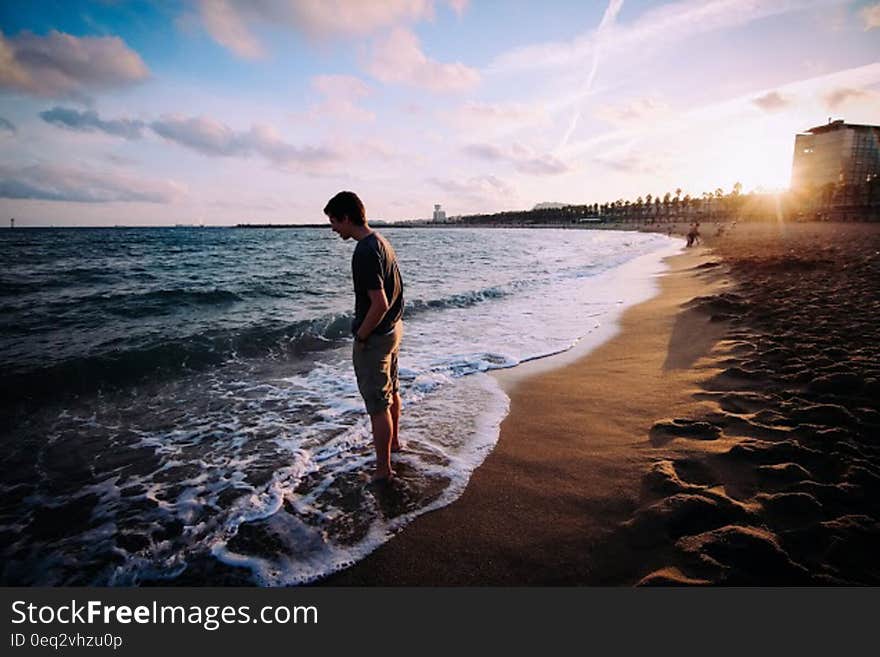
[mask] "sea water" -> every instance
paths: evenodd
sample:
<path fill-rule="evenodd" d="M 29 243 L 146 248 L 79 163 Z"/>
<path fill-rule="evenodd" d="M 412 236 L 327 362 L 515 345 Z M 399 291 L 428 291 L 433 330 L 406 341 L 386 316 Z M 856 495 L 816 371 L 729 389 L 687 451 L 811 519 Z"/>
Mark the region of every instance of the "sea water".
<path fill-rule="evenodd" d="M 354 242 L 344 242 L 328 229 L 191 228 L 21 229 L 0 231 L 0 347 L 2 407 L 0 517 L 2 583 L 17 585 L 125 585 L 149 583 L 248 583 L 282 585 L 308 582 L 360 560 L 419 515 L 454 501 L 495 444 L 510 402 L 489 372 L 607 339 L 624 307 L 650 297 L 662 258 L 680 249 L 680 241 L 656 234 L 597 230 L 402 228 L 380 229 L 396 249 L 405 286 L 405 332 L 400 357 L 405 451 L 394 459 L 400 476 L 393 487 L 375 488 L 365 484 L 374 459 L 369 426 L 350 365 L 353 296 L 349 265 Z"/>

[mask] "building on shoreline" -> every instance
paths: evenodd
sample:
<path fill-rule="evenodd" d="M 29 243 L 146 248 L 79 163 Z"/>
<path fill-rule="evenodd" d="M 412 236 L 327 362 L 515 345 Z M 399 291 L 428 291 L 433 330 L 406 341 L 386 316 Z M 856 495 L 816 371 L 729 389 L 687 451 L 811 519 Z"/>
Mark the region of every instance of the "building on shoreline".
<path fill-rule="evenodd" d="M 848 124 L 841 120 L 834 120 L 825 125 L 815 127 L 796 135 L 792 171 L 791 185 L 793 189 L 817 188 L 829 185 L 859 185 L 867 183 L 880 176 L 880 126 Z"/>
<path fill-rule="evenodd" d="M 435 204 L 434 207 L 433 218 L 433 222 L 438 223 L 446 223 L 447 219 L 445 211 L 442 209 L 440 204 Z"/>

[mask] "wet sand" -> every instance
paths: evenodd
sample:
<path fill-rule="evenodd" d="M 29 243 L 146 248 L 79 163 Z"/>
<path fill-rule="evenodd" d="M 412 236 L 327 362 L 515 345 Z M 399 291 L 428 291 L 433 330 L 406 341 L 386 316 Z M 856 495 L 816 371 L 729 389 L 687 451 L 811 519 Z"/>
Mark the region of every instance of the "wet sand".
<path fill-rule="evenodd" d="M 739 225 L 716 238 L 714 226 L 703 227 L 705 245 L 670 259 L 658 296 L 625 312 L 618 335 L 591 353 L 547 360 L 500 376 L 512 400 L 497 447 L 474 474 L 463 496 L 450 506 L 417 519 L 398 536 L 359 564 L 324 581 L 331 585 L 425 585 L 878 584 L 880 571 L 874 556 L 880 548 L 880 338 L 876 321 L 880 313 L 880 226 L 859 224 Z"/>
<path fill-rule="evenodd" d="M 574 584 L 594 582 L 599 575 L 593 567 L 594 546 L 638 507 L 640 474 L 651 462 L 644 446 L 654 418 L 674 409 L 682 414 L 695 403 L 687 392 L 698 376 L 688 369 L 663 370 L 679 306 L 689 300 L 716 287 L 717 275 L 698 270 L 706 255 L 696 252 L 672 258 L 672 271 L 662 278 L 658 297 L 632 308 L 623 316 L 620 334 L 585 357 L 574 354 L 534 362 L 499 375 L 511 398 L 511 412 L 503 423 L 498 445 L 473 476 L 463 496 L 452 505 L 417 519 L 407 529 L 364 561 L 325 581 L 334 585 L 369 584 L 440 585 L 497 584 Z M 721 333 L 706 317 L 702 322 L 709 336 Z"/>
<path fill-rule="evenodd" d="M 738 226 L 715 239 L 709 231 L 708 242 L 718 269 L 729 274 L 732 284 L 719 293 L 697 298 L 687 306 L 730 325 L 709 356 L 719 372 L 701 383 L 693 398 L 711 404 L 711 411 L 668 416 L 654 423 L 648 438 L 659 451 L 643 481 L 644 503 L 618 531 L 612 544 L 633 546 L 635 563 L 639 562 L 644 584 L 689 581 L 729 584 L 878 584 L 880 570 L 874 557 L 880 548 L 880 357 L 877 320 L 880 315 L 880 226 L 861 224 L 756 224 Z"/>

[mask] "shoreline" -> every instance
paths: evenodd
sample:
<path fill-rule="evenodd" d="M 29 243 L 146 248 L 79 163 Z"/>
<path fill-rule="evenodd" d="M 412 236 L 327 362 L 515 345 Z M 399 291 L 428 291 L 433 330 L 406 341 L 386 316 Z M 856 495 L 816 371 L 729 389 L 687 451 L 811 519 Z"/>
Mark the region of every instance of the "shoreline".
<path fill-rule="evenodd" d="M 880 332 L 875 319 L 880 306 L 880 226 L 869 224 L 749 224 L 704 238 L 707 244 L 672 259 L 657 296 L 626 311 L 618 334 L 582 358 L 533 363 L 512 375 L 501 373 L 512 404 L 495 449 L 477 469 L 459 501 L 420 518 L 362 562 L 319 583 L 326 585 L 460 586 L 469 585 L 631 585 L 844 586 L 880 584 L 880 438 Z"/>
<path fill-rule="evenodd" d="M 695 404 L 688 393 L 695 382 L 690 369 L 664 374 L 665 346 L 673 334 L 678 305 L 718 288 L 717 275 L 698 269 L 710 256 L 703 248 L 665 258 L 670 268 L 657 279 L 657 294 L 625 310 L 613 335 L 595 347 L 587 341 L 564 353 L 492 373 L 511 399 L 510 411 L 502 424 L 498 444 L 472 476 L 463 495 L 450 505 L 415 519 L 406 529 L 357 564 L 318 582 L 325 585 L 470 585 L 593 584 L 602 581 L 588 555 L 592 546 L 636 507 L 639 479 L 647 461 L 634 449 L 647 434 L 653 414 L 671 407 L 683 412 Z M 645 359 L 652 359 L 657 377 L 644 377 Z M 661 381 L 667 390 L 655 397 L 652 390 Z M 642 387 L 634 390 L 629 383 L 636 378 Z M 710 318 L 704 316 L 699 327 L 705 330 Z M 709 334 L 721 336 L 718 325 Z M 535 447 L 535 435 L 541 438 L 540 448 Z M 699 348 L 712 346 L 705 339 Z"/>
<path fill-rule="evenodd" d="M 671 263 L 691 252 L 684 251 L 683 245 L 678 247 L 672 246 L 661 249 L 659 253 L 659 262 L 652 262 L 658 255 L 653 253 L 638 257 L 614 270 L 614 280 L 624 287 L 633 286 L 637 289 L 633 292 L 629 289 L 619 295 L 630 298 L 629 303 L 621 298 L 618 303 L 625 305 L 620 312 L 610 317 L 608 321 L 596 326 L 567 350 L 543 357 L 526 360 L 511 368 L 492 370 L 487 372 L 500 386 L 509 395 L 518 384 L 533 377 L 574 364 L 586 358 L 597 349 L 621 333 L 621 320 L 631 309 L 656 297 L 661 291 L 661 281 L 674 267 Z"/>

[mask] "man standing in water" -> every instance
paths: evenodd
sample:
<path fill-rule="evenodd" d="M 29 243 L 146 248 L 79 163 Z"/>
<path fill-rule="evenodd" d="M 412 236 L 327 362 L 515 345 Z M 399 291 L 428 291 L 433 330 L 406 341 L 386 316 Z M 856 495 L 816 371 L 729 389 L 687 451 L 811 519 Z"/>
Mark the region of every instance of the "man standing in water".
<path fill-rule="evenodd" d="M 395 252 L 387 240 L 368 226 L 363 204 L 355 193 L 342 190 L 329 201 L 324 209 L 333 230 L 345 241 L 352 237 L 357 243 L 352 258 L 352 273 L 355 297 L 355 316 L 351 326 L 354 337 L 353 363 L 359 389 L 370 417 L 377 461 L 373 481 L 388 481 L 395 473 L 391 468 L 390 453 L 399 450 L 398 430 L 401 408 L 398 374 L 398 356 L 403 330 L 403 287 Z"/>

